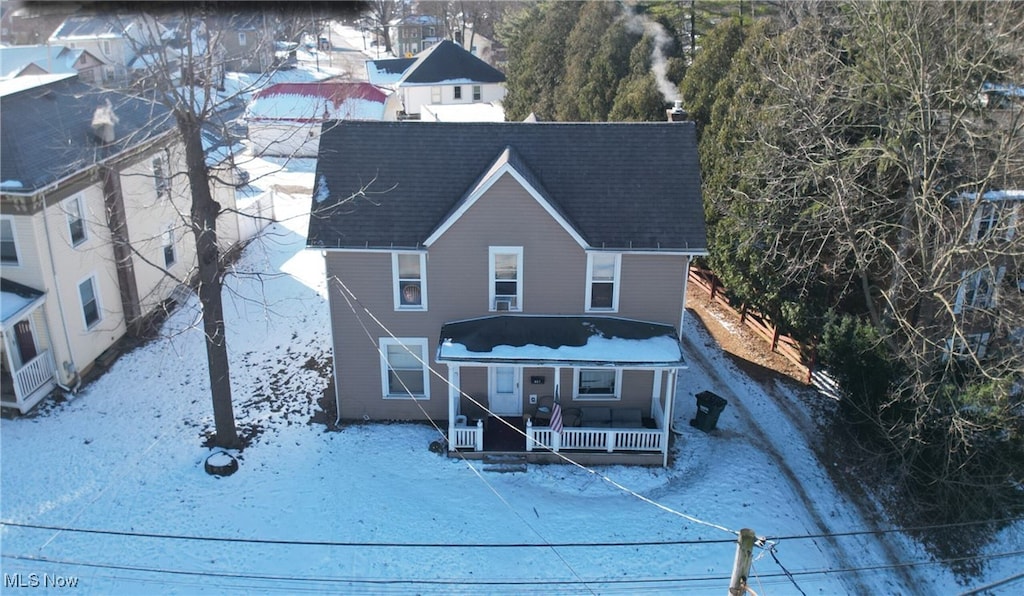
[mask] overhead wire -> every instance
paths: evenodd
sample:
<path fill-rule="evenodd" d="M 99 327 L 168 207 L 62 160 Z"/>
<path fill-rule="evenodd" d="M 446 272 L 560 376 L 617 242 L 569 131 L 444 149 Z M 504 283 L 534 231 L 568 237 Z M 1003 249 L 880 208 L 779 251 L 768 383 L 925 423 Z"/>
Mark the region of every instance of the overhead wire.
<path fill-rule="evenodd" d="M 370 578 L 299 576 L 172 569 L 108 563 L 101 563 L 27 555 L 18 555 L 3 553 L 0 557 L 16 561 L 178 575 L 220 578 L 249 579 L 306 583 L 341 583 L 375 585 L 502 586 L 577 586 L 586 584 L 595 585 L 649 585 L 719 581 L 728 580 L 732 577 L 727 575 L 674 577 L 593 578 L 582 580 L 508 578 L 504 579 L 484 578 Z M 901 567 L 910 567 L 946 564 L 976 560 L 992 560 L 1024 555 L 1024 550 L 923 561 L 919 561 L 840 568 L 822 568 L 773 573 L 759 574 L 760 579 L 782 579 L 791 576 L 806 577 L 870 571 L 883 571 Z M 1021 576 L 1012 576 L 1004 582 L 1016 581 Z"/>
<path fill-rule="evenodd" d="M 189 541 L 297 546 L 384 548 L 443 548 L 498 549 L 547 548 L 551 547 L 566 548 L 600 548 L 623 547 L 735 544 L 735 540 L 727 539 L 695 540 L 630 541 L 584 542 L 503 543 L 388 542 L 342 541 L 316 540 L 277 539 L 208 536 L 154 533 L 86 528 L 78 528 L 63 526 L 25 523 L 9 521 L 0 521 L 0 526 L 29 529 L 138 538 Z"/>

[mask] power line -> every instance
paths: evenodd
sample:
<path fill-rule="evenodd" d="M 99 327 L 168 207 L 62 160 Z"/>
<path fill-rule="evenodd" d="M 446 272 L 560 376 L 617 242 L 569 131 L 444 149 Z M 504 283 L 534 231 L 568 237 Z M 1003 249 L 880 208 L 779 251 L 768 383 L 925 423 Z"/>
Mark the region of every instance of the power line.
<path fill-rule="evenodd" d="M 584 543 L 580 542 L 516 543 L 432 543 L 333 541 L 283 539 L 242 538 L 155 533 L 97 529 L 0 521 L 0 525 L 19 528 L 128 537 L 190 541 L 307 546 L 351 547 L 412 548 L 537 548 L 566 547 L 597 548 L 651 546 L 695 545 L 735 543 L 733 539 L 616 542 L 600 542 Z"/>
<path fill-rule="evenodd" d="M 615 578 L 600 577 L 583 580 L 537 579 L 497 579 L 475 578 L 452 579 L 416 578 L 305 577 L 282 575 L 235 573 L 211 571 L 199 571 L 92 562 L 23 555 L 2 554 L 0 557 L 13 560 L 60 565 L 68 565 L 116 570 L 217 578 L 335 584 L 340 583 L 382 586 L 416 585 L 457 586 L 536 586 L 629 585 L 638 584 L 649 585 L 728 581 L 730 576 L 714 576 Z M 1024 550 L 935 560 L 873 565 L 860 567 L 808 569 L 757 575 L 761 578 L 788 578 L 795 576 L 808 577 L 812 576 L 890 570 L 896 568 L 947 564 L 972 560 L 990 560 L 1024 555 Z M 1015 581 L 1020 576 L 1014 576 L 1005 581 Z"/>
<path fill-rule="evenodd" d="M 858 530 L 843 532 L 780 536 L 766 536 L 765 539 L 770 542 L 775 542 L 785 540 L 794 540 L 869 535 L 944 529 L 990 524 L 1009 523 L 1024 521 L 1024 516 L 1008 518 L 994 520 L 972 521 L 930 525 L 913 526 L 871 530 Z"/>

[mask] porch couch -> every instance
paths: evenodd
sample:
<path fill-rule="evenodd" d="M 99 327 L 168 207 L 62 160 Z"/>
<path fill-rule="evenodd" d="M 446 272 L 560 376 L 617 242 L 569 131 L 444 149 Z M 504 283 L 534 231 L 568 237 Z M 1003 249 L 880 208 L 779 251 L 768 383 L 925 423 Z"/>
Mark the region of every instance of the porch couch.
<path fill-rule="evenodd" d="M 592 428 L 643 428 L 643 420 L 641 408 L 617 408 L 588 406 L 580 408 L 580 426 Z"/>

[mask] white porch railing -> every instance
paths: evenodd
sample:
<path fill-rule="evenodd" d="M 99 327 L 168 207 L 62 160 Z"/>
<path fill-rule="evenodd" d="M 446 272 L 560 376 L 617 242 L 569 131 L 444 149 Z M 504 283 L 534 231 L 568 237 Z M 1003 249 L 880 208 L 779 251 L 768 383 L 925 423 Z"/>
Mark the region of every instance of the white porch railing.
<path fill-rule="evenodd" d="M 479 420 L 475 426 L 456 425 L 452 427 L 452 431 L 449 438 L 450 448 L 458 449 L 461 448 L 472 449 L 479 451 L 483 451 L 483 440 L 484 426 L 482 420 Z"/>
<path fill-rule="evenodd" d="M 527 451 L 549 447 L 554 451 L 567 450 L 604 450 L 610 453 L 617 451 L 662 451 L 664 433 L 660 429 L 608 428 L 564 428 L 557 440 L 549 427 L 533 427 L 532 421 L 527 423 L 526 430 L 527 437 L 526 444 Z"/>
<path fill-rule="evenodd" d="M 50 350 L 41 353 L 15 372 L 13 377 L 19 401 L 24 400 L 35 391 L 53 379 L 55 371 L 55 366 Z"/>

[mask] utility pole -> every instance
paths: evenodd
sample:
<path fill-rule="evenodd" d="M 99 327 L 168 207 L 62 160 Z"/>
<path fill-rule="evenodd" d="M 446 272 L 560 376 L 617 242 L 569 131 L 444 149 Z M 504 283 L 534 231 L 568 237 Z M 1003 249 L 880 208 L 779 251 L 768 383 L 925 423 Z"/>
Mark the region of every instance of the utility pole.
<path fill-rule="evenodd" d="M 743 596 L 747 591 L 747 581 L 752 560 L 752 554 L 756 535 L 753 530 L 744 528 L 740 530 L 732 575 L 730 580 L 729 593 L 730 596 Z"/>

